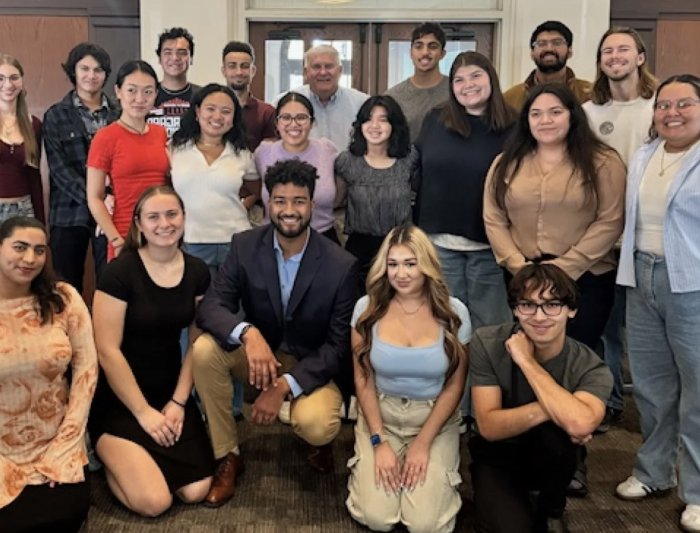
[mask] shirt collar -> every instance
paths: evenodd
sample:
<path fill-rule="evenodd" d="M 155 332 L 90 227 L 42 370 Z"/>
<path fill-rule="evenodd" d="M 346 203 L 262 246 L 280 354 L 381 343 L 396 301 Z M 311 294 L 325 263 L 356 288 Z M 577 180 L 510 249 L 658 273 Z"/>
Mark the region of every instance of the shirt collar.
<path fill-rule="evenodd" d="M 87 107 L 83 102 L 78 95 L 76 90 L 73 90 L 72 95 L 72 99 L 74 107 L 79 108 L 89 109 Z M 101 107 L 98 111 L 105 110 L 109 110 L 109 100 L 106 95 L 102 92 Z"/>
<path fill-rule="evenodd" d="M 302 249 L 299 253 L 295 255 L 286 260 L 288 261 L 300 262 L 302 258 L 305 253 L 310 237 L 311 230 L 307 227 L 307 234 L 305 243 Z M 275 250 L 275 254 L 280 258 L 284 260 L 284 255 L 279 242 L 277 235 L 277 231 L 273 229 L 273 249 Z"/>
<path fill-rule="evenodd" d="M 335 102 L 339 96 L 343 88 L 339 86 L 335 93 L 329 98 L 329 101 L 327 105 Z M 309 91 L 313 99 L 314 99 L 319 103 L 323 105 L 318 95 L 315 93 L 309 88 Z"/>
<path fill-rule="evenodd" d="M 249 93 L 248 98 L 245 105 L 242 107 L 245 109 L 252 109 L 257 108 L 258 104 L 258 99 L 254 97 L 253 93 Z"/>

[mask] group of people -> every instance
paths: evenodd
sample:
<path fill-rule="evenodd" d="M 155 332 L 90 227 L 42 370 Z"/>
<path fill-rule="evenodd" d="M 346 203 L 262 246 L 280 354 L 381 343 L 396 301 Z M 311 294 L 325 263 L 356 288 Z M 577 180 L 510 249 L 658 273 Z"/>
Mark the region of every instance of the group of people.
<path fill-rule="evenodd" d="M 613 27 L 600 39 L 595 83 L 579 80 L 565 62 L 572 54 L 573 34 L 562 22 L 548 21 L 535 28 L 530 42 L 535 69 L 525 82 L 503 93 L 493 64 L 479 52 L 459 53 L 446 77 L 438 70 L 447 43 L 438 24 L 422 23 L 412 35 L 413 76 L 379 96 L 338 86 L 342 70 L 337 50 L 321 44 L 305 52 L 305 85 L 277 97 L 271 106 L 249 93 L 256 57 L 249 43 L 229 42 L 221 53 L 224 84 L 196 87 L 186 79 L 195 44 L 187 29 L 173 28 L 160 35 L 157 51 L 164 79 L 144 60 L 127 61 L 116 73 L 117 106 L 103 91 L 112 66 L 107 52 L 91 42 L 75 46 L 63 67 L 74 88 L 45 114 L 43 125 L 28 114 L 22 67 L 16 59 L 0 55 L 0 480 L 0 522 L 12 531 L 79 530 L 89 506 L 85 427 L 116 499 L 137 514 L 157 517 L 177 499 L 218 508 L 234 497 L 246 446 L 238 440 L 234 395 L 247 384 L 258 391 L 248 419 L 269 426 L 280 416 L 306 444 L 306 462 L 319 473 L 333 469 L 332 446 L 353 394 L 359 403 L 346 506 L 354 519 L 375 531 L 388 531 L 401 522 L 413 533 L 453 531 L 460 504 L 460 436 L 466 419 L 476 421 L 468 443 L 478 532 L 568 532 L 564 515 L 567 495 L 586 496 L 585 444 L 623 419 L 622 358 L 627 348 L 644 440 L 630 477 L 615 488 L 618 497 L 632 501 L 666 493 L 680 482 L 682 530 L 700 533 L 700 367 L 692 353 L 700 328 L 698 214 L 693 202 L 700 193 L 700 77 L 679 74 L 658 85 L 646 66 L 646 48 L 637 32 Z M 90 243 L 98 281 L 90 314 L 82 299 L 85 257 Z M 50 189 L 47 230 L 39 169 L 42 144 L 48 161 Z M 336 229 L 337 207 L 345 206 L 343 238 Z"/>

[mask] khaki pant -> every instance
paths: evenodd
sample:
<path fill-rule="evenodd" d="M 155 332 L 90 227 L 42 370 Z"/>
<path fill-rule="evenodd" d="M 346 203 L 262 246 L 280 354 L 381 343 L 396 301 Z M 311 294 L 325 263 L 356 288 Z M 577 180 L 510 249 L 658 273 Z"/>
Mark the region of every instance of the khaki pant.
<path fill-rule="evenodd" d="M 233 387 L 231 375 L 241 383 L 248 383 L 249 377 L 248 361 L 243 346 L 231 352 L 224 351 L 210 334 L 202 334 L 193 345 L 193 367 L 195 386 L 207 417 L 214 455 L 218 459 L 223 457 L 234 449 L 239 443 L 235 421 L 232 410 Z M 327 445 L 336 437 L 340 430 L 340 409 L 342 401 L 341 393 L 336 385 L 331 382 L 326 385 L 318 388 L 309 395 L 301 395 L 291 403 L 291 422 L 294 432 L 305 441 L 315 446 Z M 285 373 L 298 362 L 292 355 L 277 350 L 275 355 L 281 364 L 277 375 Z"/>
<path fill-rule="evenodd" d="M 459 472 L 459 415 L 457 411 L 446 423 L 432 443 L 425 484 L 417 484 L 412 493 L 401 491 L 398 497 L 393 493 L 386 494 L 383 485 L 375 486 L 374 450 L 370 440 L 370 435 L 364 416 L 360 414 L 355 430 L 355 455 L 347 462 L 352 471 L 348 482 L 349 496 L 345 504 L 353 518 L 374 531 L 390 531 L 399 522 L 403 523 L 411 533 L 448 533 L 453 531 L 457 514 L 461 506 L 461 498 L 456 488 L 462 481 Z M 394 397 L 379 394 L 379 403 L 383 426 L 388 441 L 398 458 L 402 469 L 408 446 L 412 443 L 430 414 L 435 402 Z"/>

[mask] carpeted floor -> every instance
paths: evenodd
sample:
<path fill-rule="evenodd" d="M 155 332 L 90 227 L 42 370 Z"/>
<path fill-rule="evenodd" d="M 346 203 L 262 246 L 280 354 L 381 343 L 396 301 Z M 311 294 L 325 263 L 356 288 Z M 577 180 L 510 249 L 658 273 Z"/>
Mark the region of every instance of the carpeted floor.
<path fill-rule="evenodd" d="M 169 532 L 188 533 L 278 533 L 287 532 L 310 533 L 332 533 L 368 531 L 350 519 L 344 504 L 348 471 L 345 464 L 352 452 L 353 442 L 352 425 L 346 423 L 334 444 L 335 473 L 324 476 L 310 472 L 303 458 L 303 446 L 292 434 L 291 429 L 278 423 L 274 427 L 262 429 L 243 421 L 239 426 L 246 469 L 233 500 L 222 508 L 214 510 L 199 506 L 176 505 L 162 517 L 150 520 L 140 518 L 125 510 L 112 496 L 101 473 L 93 474 L 93 494 L 91 511 L 85 531 L 104 533 Z M 681 503 L 675 495 L 664 498 L 635 503 L 622 502 L 612 495 L 615 485 L 630 475 L 635 452 L 640 443 L 637 414 L 629 398 L 625 424 L 593 440 L 589 447 L 589 470 L 591 493 L 586 499 L 568 501 L 567 514 L 572 533 L 654 533 L 677 532 Z M 460 533 L 471 532 L 473 511 L 470 481 L 466 466 L 469 460 L 465 442 L 461 469 L 464 481 L 461 487 L 464 503 L 455 531 Z"/>

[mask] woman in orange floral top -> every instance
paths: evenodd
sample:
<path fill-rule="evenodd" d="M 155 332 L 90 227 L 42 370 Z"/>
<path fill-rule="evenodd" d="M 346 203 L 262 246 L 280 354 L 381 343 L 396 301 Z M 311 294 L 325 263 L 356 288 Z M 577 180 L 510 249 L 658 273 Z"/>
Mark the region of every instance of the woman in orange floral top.
<path fill-rule="evenodd" d="M 4 533 L 44 531 L 78 532 L 87 515 L 89 504 L 89 489 L 84 468 L 87 463 L 84 435 L 87 418 L 97 379 L 97 359 L 90 316 L 78 292 L 67 284 L 55 282 L 46 270 L 47 236 L 43 226 L 37 219 L 22 216 L 9 219 L 0 226 L 0 528 Z"/>

